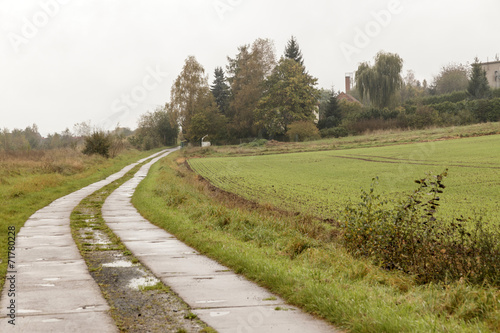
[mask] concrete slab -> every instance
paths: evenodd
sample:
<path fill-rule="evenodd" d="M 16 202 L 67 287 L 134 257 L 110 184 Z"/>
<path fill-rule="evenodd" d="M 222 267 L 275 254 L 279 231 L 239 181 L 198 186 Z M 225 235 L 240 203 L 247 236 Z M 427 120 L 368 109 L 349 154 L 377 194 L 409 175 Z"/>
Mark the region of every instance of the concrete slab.
<path fill-rule="evenodd" d="M 92 280 L 92 277 L 88 273 L 88 268 L 84 262 L 80 260 L 71 260 L 65 261 L 60 260 L 52 262 L 50 261 L 39 262 L 33 262 L 17 266 L 17 274 L 20 278 L 23 284 L 38 284 L 82 280 Z"/>
<path fill-rule="evenodd" d="M 74 202 L 77 198 L 77 194 L 72 196 L 66 197 L 65 200 L 56 200 L 45 207 L 48 209 L 66 209 L 70 208 L 70 209 L 74 208 Z M 87 191 L 82 191 L 81 194 L 82 199 Z"/>
<path fill-rule="evenodd" d="M 73 281 L 55 281 L 37 284 L 23 284 L 19 283 L 18 288 L 17 306 L 19 314 L 28 313 L 28 311 L 34 311 L 39 314 L 66 313 L 73 313 L 99 311 L 105 311 L 109 310 L 109 306 L 103 297 L 95 297 L 100 294 L 100 290 L 94 280 L 75 280 Z M 56 302 L 52 301 L 54 299 L 58 300 Z M 7 303 L 2 303 L 2 307 Z"/>
<path fill-rule="evenodd" d="M 130 208 L 124 208 L 124 209 L 120 211 L 121 210 L 114 210 L 109 212 L 108 215 L 109 216 L 121 217 L 130 215 L 136 213 L 136 211 Z"/>
<path fill-rule="evenodd" d="M 258 307 L 232 308 L 226 309 L 197 309 L 192 311 L 199 316 L 198 317 L 209 325 L 217 325 L 217 331 L 220 333 L 233 333 L 237 332 L 246 333 L 298 333 L 321 332 L 336 332 L 334 327 L 310 315 L 304 313 L 295 307 L 287 306 L 280 306 L 277 311 L 275 306 L 260 306 Z"/>
<path fill-rule="evenodd" d="M 165 277 L 161 279 L 177 293 L 193 308 L 218 308 L 241 307 L 259 306 L 271 304 L 276 305 L 284 304 L 284 302 L 266 290 L 236 274 L 229 274 L 219 274 L 202 276 L 176 277 Z M 277 300 L 267 301 L 264 299 L 275 298 Z"/>
<path fill-rule="evenodd" d="M 150 223 L 145 220 L 141 221 L 129 221 L 125 218 L 117 217 L 107 217 L 106 222 L 112 230 L 143 230 L 159 228 L 154 225 Z"/>
<path fill-rule="evenodd" d="M 58 233 L 53 235 L 31 235 L 17 236 L 16 240 L 18 247 L 26 247 L 30 246 L 33 247 L 50 246 L 54 246 L 58 247 L 63 246 L 68 246 L 68 247 L 73 245 L 73 240 L 68 238 L 67 236 L 61 233 Z"/>
<path fill-rule="evenodd" d="M 54 236 L 62 234 L 67 235 L 71 230 L 69 226 L 69 218 L 67 224 L 68 225 L 54 226 L 35 226 L 23 227 L 18 234 L 16 240 L 17 242 L 17 238 L 22 237 L 36 236 L 41 235 Z"/>
<path fill-rule="evenodd" d="M 140 259 L 143 264 L 149 268 L 153 266 L 158 277 L 175 277 L 179 276 L 184 277 L 192 277 L 209 276 L 226 274 L 231 271 L 224 266 L 204 256 L 194 253 L 184 252 L 177 255 L 143 255 Z"/>
<path fill-rule="evenodd" d="M 18 247 L 16 251 L 18 258 L 22 258 L 22 262 L 50 261 L 60 260 L 65 261 L 69 260 L 73 260 L 81 258 L 80 254 L 76 246 L 74 244 L 71 246 L 48 246 L 26 247 Z"/>
<path fill-rule="evenodd" d="M 112 200 L 110 200 L 110 204 L 116 204 L 114 203 L 121 204 L 123 202 L 128 202 L 126 203 L 130 202 L 130 197 L 125 197 L 127 198 L 115 198 Z"/>
<path fill-rule="evenodd" d="M 155 228 L 143 228 L 139 229 L 121 229 L 121 235 L 120 239 L 130 241 L 158 241 L 171 240 L 176 238 L 172 235 L 166 236 L 159 236 Z"/>
<path fill-rule="evenodd" d="M 138 224 L 137 228 L 144 228 L 146 223 L 147 221 L 149 225 L 149 223 L 146 219 L 139 215 L 135 214 L 130 214 L 126 216 L 122 216 L 115 214 L 116 216 L 109 214 L 107 219 L 107 223 L 119 222 L 120 223 L 128 222 L 139 223 L 137 224 L 141 223 L 145 224 L 143 226 L 139 225 Z"/>
<path fill-rule="evenodd" d="M 42 333 L 67 332 L 76 333 L 87 333 L 91 331 L 91 328 L 96 328 L 95 324 L 100 323 L 99 328 L 100 332 L 115 332 L 116 328 L 114 323 L 107 312 L 92 311 L 92 312 L 79 313 L 38 315 L 21 315 L 15 318 L 15 326 L 9 324 L 7 319 L 0 320 L 0 332 L 24 332 L 29 333 L 33 332 Z"/>
<path fill-rule="evenodd" d="M 58 226 L 67 225 L 68 221 L 68 218 L 32 218 L 25 222 L 24 226 L 27 227 L 48 226 Z"/>
<path fill-rule="evenodd" d="M 50 218 L 61 219 L 67 218 L 68 220 L 70 216 L 70 213 L 66 212 L 58 212 L 48 211 L 39 210 L 30 217 L 30 218 L 39 219 L 46 219 Z M 77 202 L 75 205 L 76 206 Z"/>
<path fill-rule="evenodd" d="M 54 216 L 60 215 L 65 216 L 71 213 L 72 209 L 71 207 L 61 207 L 54 205 L 52 206 L 46 206 L 44 209 L 43 214 L 49 216 L 56 215 Z M 73 209 L 74 207 L 76 205 L 73 205 Z M 41 213 L 43 212 L 39 212 L 39 214 Z"/>
<path fill-rule="evenodd" d="M 181 256 L 185 253 L 192 253 L 196 251 L 175 239 L 156 241 L 125 241 L 120 237 L 121 241 L 127 243 L 126 247 L 135 254 L 139 256 L 165 255 L 170 257 L 175 256 Z M 121 231 L 117 232 L 120 233 Z"/>

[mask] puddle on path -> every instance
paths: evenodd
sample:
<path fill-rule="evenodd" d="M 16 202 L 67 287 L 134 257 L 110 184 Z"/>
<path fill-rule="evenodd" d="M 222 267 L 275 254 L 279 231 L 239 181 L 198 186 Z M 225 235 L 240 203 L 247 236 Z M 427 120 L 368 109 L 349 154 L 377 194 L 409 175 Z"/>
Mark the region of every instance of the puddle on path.
<path fill-rule="evenodd" d="M 102 267 L 132 267 L 134 264 L 130 261 L 122 260 L 119 260 L 109 263 L 102 264 Z"/>
<path fill-rule="evenodd" d="M 154 277 L 143 277 L 139 278 L 135 278 L 129 281 L 128 287 L 132 289 L 139 290 L 140 290 L 141 288 L 154 286 L 161 281 Z"/>

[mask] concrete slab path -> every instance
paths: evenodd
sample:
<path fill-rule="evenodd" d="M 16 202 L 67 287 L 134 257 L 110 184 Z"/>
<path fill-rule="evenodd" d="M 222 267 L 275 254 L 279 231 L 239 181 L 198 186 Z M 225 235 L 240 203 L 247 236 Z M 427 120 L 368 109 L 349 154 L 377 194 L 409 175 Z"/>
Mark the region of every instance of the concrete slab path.
<path fill-rule="evenodd" d="M 136 165 L 165 152 L 163 151 L 132 164 L 103 180 L 90 185 L 75 192 L 56 200 L 44 208 L 39 210 L 30 217 L 16 235 L 15 265 L 7 274 L 7 279 L 0 300 L 0 332 L 117 332 L 117 328 L 108 313 L 109 307 L 98 286 L 89 273 L 85 262 L 81 256 L 71 234 L 70 223 L 70 214 L 80 201 L 97 190 L 120 178 Z M 8 293 L 15 288 L 15 297 Z M 14 306 L 11 317 L 12 303 Z"/>
<path fill-rule="evenodd" d="M 271 332 L 275 333 L 286 332 L 310 333 L 339 332 L 325 322 L 303 312 L 297 308 L 288 305 L 281 299 L 216 262 L 200 254 L 194 249 L 189 247 L 164 230 L 153 225 L 139 214 L 131 204 L 130 199 L 137 186 L 147 174 L 150 166 L 158 160 L 160 156 L 141 167 L 134 177 L 112 193 L 105 202 L 102 209 L 103 217 L 108 225 L 130 251 L 147 267 L 186 302 L 200 319 L 221 333 L 262 333 Z M 277 308 L 288 309 L 288 311 L 276 310 Z"/>

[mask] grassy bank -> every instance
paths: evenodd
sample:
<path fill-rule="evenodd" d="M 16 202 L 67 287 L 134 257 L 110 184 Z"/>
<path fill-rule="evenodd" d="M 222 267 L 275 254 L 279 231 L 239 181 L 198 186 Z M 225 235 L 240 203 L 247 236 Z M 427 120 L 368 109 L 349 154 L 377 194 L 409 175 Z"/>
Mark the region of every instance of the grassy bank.
<path fill-rule="evenodd" d="M 0 286 L 3 287 L 7 265 L 7 230 L 8 226 L 15 226 L 16 234 L 33 213 L 49 204 L 56 199 L 102 179 L 120 170 L 125 166 L 153 153 L 153 151 L 143 152 L 132 150 L 126 152 L 112 159 L 106 159 L 98 155 L 88 156 L 71 149 L 6 153 L 0 153 L 0 202 L 2 202 L 0 210 Z"/>
<path fill-rule="evenodd" d="M 268 205 L 257 206 L 242 202 L 217 191 L 200 181 L 197 175 L 189 171 L 179 153 L 174 153 L 153 166 L 149 175 L 139 186 L 132 201 L 145 217 L 195 248 L 282 296 L 289 302 L 325 319 L 340 327 L 356 332 L 491 332 L 500 330 L 500 312 L 498 300 L 500 296 L 498 289 L 474 287 L 465 283 L 417 285 L 410 276 L 394 272 L 389 272 L 372 265 L 368 261 L 353 259 L 338 242 L 336 229 L 330 225 L 301 215 L 285 214 L 272 209 Z"/>

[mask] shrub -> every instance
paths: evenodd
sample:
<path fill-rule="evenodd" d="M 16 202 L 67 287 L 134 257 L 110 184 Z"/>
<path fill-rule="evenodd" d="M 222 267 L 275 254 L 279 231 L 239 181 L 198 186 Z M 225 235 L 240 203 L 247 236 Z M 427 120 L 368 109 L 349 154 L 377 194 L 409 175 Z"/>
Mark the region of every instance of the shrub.
<path fill-rule="evenodd" d="M 378 118 L 372 119 L 363 119 L 356 121 L 347 121 L 343 124 L 350 134 L 359 134 L 372 131 L 382 130 L 386 130 L 400 128 L 404 127 L 404 123 L 399 119 L 388 119 L 386 120 Z"/>
<path fill-rule="evenodd" d="M 109 134 L 101 130 L 97 130 L 99 131 L 95 131 L 84 139 L 85 143 L 85 147 L 84 148 L 83 153 L 88 155 L 97 154 L 101 155 L 107 158 L 109 157 L 109 150 L 111 146 L 111 138 Z"/>
<path fill-rule="evenodd" d="M 367 119 L 365 120 L 374 119 L 381 119 L 386 120 L 398 118 L 397 117 L 399 113 L 398 110 L 394 110 L 396 109 L 391 110 L 387 108 L 380 109 L 374 108 L 370 108 L 368 109 L 364 109 L 358 116 L 359 119 Z"/>
<path fill-rule="evenodd" d="M 485 99 L 475 100 L 470 102 L 470 108 L 475 114 L 479 121 L 484 122 L 495 122 L 500 120 L 500 98 L 495 98 L 493 99 Z"/>
<path fill-rule="evenodd" d="M 316 140 L 320 138 L 319 130 L 314 123 L 307 121 L 299 121 L 293 123 L 288 126 L 288 130 L 286 134 L 290 141 L 307 141 Z"/>
<path fill-rule="evenodd" d="M 438 220 L 435 216 L 444 187 L 443 182 L 446 172 L 439 175 L 429 175 L 423 179 L 416 180 L 420 187 L 401 201 L 385 200 L 375 194 L 374 183 L 369 192 L 362 191 L 362 201 L 357 205 L 348 205 L 342 222 L 344 243 L 349 251 L 357 255 L 372 257 L 376 263 L 387 269 L 397 269 L 415 276 L 418 283 L 425 283 L 435 281 L 449 281 L 464 278 L 471 282 L 481 284 L 487 282 L 500 286 L 500 246 L 497 241 L 500 237 L 498 230 L 485 228 L 480 217 L 472 218 L 457 217 L 450 223 Z"/>
<path fill-rule="evenodd" d="M 425 105 L 419 105 L 415 108 L 413 113 L 406 113 L 405 118 L 407 127 L 414 129 L 420 129 L 432 126 L 439 125 L 441 120 L 439 114 L 433 107 Z"/>
<path fill-rule="evenodd" d="M 345 137 L 349 134 L 346 128 L 342 127 L 336 127 L 334 128 L 327 128 L 320 130 L 321 137 L 325 138 L 334 137 L 336 138 Z"/>
<path fill-rule="evenodd" d="M 500 88 L 495 88 L 497 89 L 492 89 L 491 92 L 491 97 L 494 98 L 500 98 Z"/>
<path fill-rule="evenodd" d="M 245 145 L 249 147 L 258 147 L 265 146 L 267 144 L 268 140 L 264 139 L 256 139 L 250 142 L 251 143 L 245 144 Z"/>
<path fill-rule="evenodd" d="M 447 94 L 438 95 L 421 98 L 416 99 L 408 101 L 407 104 L 422 104 L 424 105 L 437 104 L 445 102 L 450 102 L 454 103 L 465 100 L 469 98 L 469 94 L 465 91 L 458 91 Z"/>
<path fill-rule="evenodd" d="M 111 135 L 110 139 L 110 143 L 109 154 L 111 158 L 113 158 L 117 156 L 123 151 L 129 148 L 131 148 L 130 142 L 126 139 L 120 136 L 116 135 Z"/>

